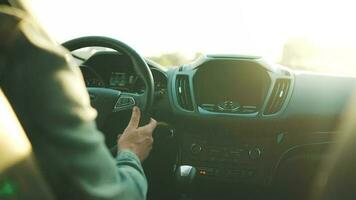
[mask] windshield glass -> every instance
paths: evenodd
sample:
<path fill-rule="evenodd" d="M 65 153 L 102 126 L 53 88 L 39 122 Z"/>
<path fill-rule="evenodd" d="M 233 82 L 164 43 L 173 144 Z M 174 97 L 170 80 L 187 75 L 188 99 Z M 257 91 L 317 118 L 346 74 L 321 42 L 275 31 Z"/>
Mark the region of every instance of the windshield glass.
<path fill-rule="evenodd" d="M 203 54 L 238 54 L 259 55 L 271 62 L 281 64 L 290 68 L 340 74 L 356 74 L 356 29 L 353 25 L 356 14 L 354 10 L 353 1 L 334 0 L 330 1 L 320 0 L 299 0 L 295 1 L 283 0 L 271 0 L 267 1 L 253 0 L 217 0 L 213 1 L 199 0 L 160 0 L 146 1 L 132 0 L 128 1 L 106 0 L 97 1 L 79 0 L 64 0 L 60 1 L 44 0 L 32 0 L 30 5 L 35 15 L 51 36 L 59 42 L 87 35 L 101 35 L 115 38 L 130 45 L 143 55 L 165 66 L 177 66 L 191 61 Z"/>

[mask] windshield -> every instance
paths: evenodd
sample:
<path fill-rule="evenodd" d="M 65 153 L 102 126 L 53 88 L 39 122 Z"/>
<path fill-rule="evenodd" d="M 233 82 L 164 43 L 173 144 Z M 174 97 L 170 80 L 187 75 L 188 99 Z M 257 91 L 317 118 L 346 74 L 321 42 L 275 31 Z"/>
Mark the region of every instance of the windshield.
<path fill-rule="evenodd" d="M 132 0 L 128 1 L 106 0 L 97 1 L 79 0 L 64 0 L 60 1 L 44 0 L 32 0 L 30 5 L 35 15 L 51 36 L 59 42 L 87 35 L 101 35 L 116 38 L 128 44 L 134 48 L 141 54 L 167 67 L 180 65 L 191 61 L 203 54 L 244 54 L 261 56 L 271 62 L 280 64 L 295 69 L 342 74 L 356 74 L 356 30 L 353 25 L 353 21 L 356 17 L 354 10 L 353 1 L 334 0 L 330 1 L 320 0 L 299 0 L 295 1 L 283 0 L 271 0 L 267 1 L 253 0 L 217 0 L 213 1 L 187 0 L 162 0 L 146 1 Z"/>

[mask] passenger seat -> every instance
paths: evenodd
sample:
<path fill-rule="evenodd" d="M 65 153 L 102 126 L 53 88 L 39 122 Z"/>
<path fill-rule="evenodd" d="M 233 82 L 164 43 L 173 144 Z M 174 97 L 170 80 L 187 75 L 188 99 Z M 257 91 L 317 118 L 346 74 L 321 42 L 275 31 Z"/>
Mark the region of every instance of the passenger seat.
<path fill-rule="evenodd" d="M 38 200 L 43 199 L 50 200 L 54 198 L 36 165 L 30 142 L 27 138 L 14 112 L 0 87 L 0 200 L 21 200 L 34 199 Z"/>

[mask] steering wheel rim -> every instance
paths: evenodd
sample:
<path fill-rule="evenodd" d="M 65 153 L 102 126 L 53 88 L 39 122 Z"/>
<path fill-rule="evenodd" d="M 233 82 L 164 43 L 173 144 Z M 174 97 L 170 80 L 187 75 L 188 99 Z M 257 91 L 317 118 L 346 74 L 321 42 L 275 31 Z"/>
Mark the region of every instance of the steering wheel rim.
<path fill-rule="evenodd" d="M 101 47 L 110 48 L 116 51 L 127 55 L 131 59 L 133 66 L 135 72 L 142 80 L 145 86 L 145 91 L 142 95 L 141 105 L 137 105 L 146 115 L 149 114 L 154 100 L 154 80 L 150 69 L 145 60 L 132 48 L 128 45 L 118 40 L 112 38 L 101 36 L 85 36 L 87 37 L 82 37 L 70 40 L 62 44 L 66 48 L 71 52 L 82 48 L 89 47 L 95 47 L 93 46 Z M 117 95 L 119 96 L 124 94 L 120 91 Z M 133 95 L 135 96 L 130 98 L 138 98 L 138 95 Z M 133 94 L 127 93 L 125 94 L 130 96 Z"/>

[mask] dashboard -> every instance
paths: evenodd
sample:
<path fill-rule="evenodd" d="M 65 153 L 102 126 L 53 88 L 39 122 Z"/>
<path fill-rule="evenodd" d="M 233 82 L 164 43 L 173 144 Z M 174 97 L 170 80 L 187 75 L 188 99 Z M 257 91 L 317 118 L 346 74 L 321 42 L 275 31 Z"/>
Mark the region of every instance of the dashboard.
<path fill-rule="evenodd" d="M 155 83 L 155 92 L 160 94 L 160 98 L 155 99 L 155 111 L 152 116 L 159 121 L 163 121 L 170 125 L 169 134 L 174 136 L 178 146 L 173 166 L 189 165 L 197 168 L 197 175 L 196 180 L 198 184 L 195 191 L 201 195 L 208 195 L 219 190 L 226 194 L 244 193 L 245 186 L 273 187 L 278 179 L 279 169 L 292 169 L 284 166 L 293 158 L 299 155 L 298 162 L 291 165 L 297 166 L 301 163 L 309 163 L 308 155 L 317 152 L 318 163 L 326 151 L 320 151 L 319 146 L 332 146 L 337 137 L 337 130 L 348 102 L 356 88 L 356 77 L 340 77 L 328 75 L 294 71 L 283 67 L 270 65 L 261 58 L 254 56 L 222 55 L 205 55 L 197 61 L 177 67 L 166 69 L 153 62 L 148 61 Z M 141 93 L 145 87 L 133 70 L 131 61 L 120 53 L 105 52 L 95 54 L 82 64 L 81 68 L 87 87 L 104 87 L 124 91 Z M 289 171 L 282 175 L 288 177 L 299 172 Z M 313 176 L 307 173 L 308 169 L 301 168 L 305 173 L 306 178 Z M 164 153 L 169 152 L 172 145 L 160 151 Z M 230 186 L 239 186 L 227 191 Z"/>
<path fill-rule="evenodd" d="M 283 192 L 285 199 L 290 199 L 290 194 L 297 199 L 305 199 L 309 193 L 305 188 L 311 188 L 312 178 L 319 172 L 317 166 L 324 162 L 338 138 L 337 130 L 345 109 L 356 87 L 356 77 L 341 77 L 329 75 L 295 71 L 279 66 L 274 66 L 267 63 L 260 57 L 250 56 L 208 55 L 195 62 L 180 67 L 171 71 L 168 92 L 175 119 L 178 134 L 180 147 L 178 165 L 193 166 L 197 169 L 197 175 L 195 188 L 197 195 L 204 199 L 214 196 L 218 198 L 226 194 L 230 196 L 237 195 L 235 199 L 252 196 L 249 187 L 254 188 L 252 193 L 261 194 L 264 189 L 270 190 L 274 189 L 278 195 Z M 303 175 L 295 177 L 301 170 Z"/>

